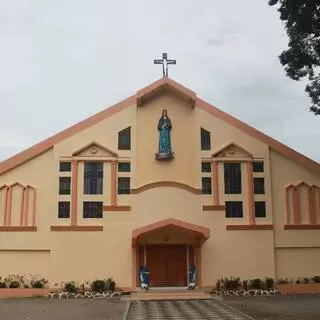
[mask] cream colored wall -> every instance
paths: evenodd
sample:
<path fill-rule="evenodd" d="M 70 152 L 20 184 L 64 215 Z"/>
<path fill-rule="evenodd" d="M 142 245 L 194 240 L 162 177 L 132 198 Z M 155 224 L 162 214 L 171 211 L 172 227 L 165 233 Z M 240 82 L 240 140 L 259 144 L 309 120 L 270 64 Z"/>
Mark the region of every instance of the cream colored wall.
<path fill-rule="evenodd" d="M 51 150 L 0 176 L 0 185 L 18 182 L 34 186 L 37 190 L 37 203 L 36 218 L 38 232 L 0 232 L 0 250 L 50 249 L 47 275 L 51 285 L 57 282 L 71 280 L 85 281 L 112 275 L 120 286 L 130 287 L 132 282 L 131 234 L 133 229 L 170 217 L 197 224 L 211 229 L 211 237 L 202 247 L 202 269 L 203 285 L 212 286 L 218 278 L 224 276 L 239 276 L 243 279 L 257 277 L 274 276 L 276 264 L 274 259 L 273 244 L 273 231 L 226 231 L 226 224 L 247 224 L 247 193 L 246 166 L 242 164 L 243 195 L 224 195 L 223 174 L 223 166 L 219 163 L 219 190 L 221 203 L 228 199 L 242 200 L 244 204 L 244 219 L 226 219 L 223 211 L 203 212 L 200 207 L 205 204 L 212 204 L 212 195 L 195 195 L 184 190 L 170 187 L 151 189 L 136 195 L 118 195 L 118 204 L 132 205 L 132 210 L 123 212 L 104 212 L 103 219 L 82 219 L 82 203 L 85 199 L 100 200 L 106 205 L 110 204 L 111 170 L 109 162 L 104 164 L 104 194 L 92 196 L 83 195 L 83 162 L 79 163 L 78 186 L 78 224 L 103 225 L 103 232 L 50 232 L 50 225 L 70 225 L 70 219 L 58 220 L 57 215 L 57 201 L 70 198 L 70 196 L 58 196 L 58 178 L 69 173 L 59 173 L 59 162 L 62 158 L 71 159 L 72 153 L 93 141 L 97 142 L 118 153 L 120 159 L 131 161 L 131 188 L 137 188 L 151 182 L 167 180 L 181 182 L 196 188 L 201 188 L 201 159 L 210 158 L 211 154 L 231 142 L 235 142 L 253 154 L 255 158 L 265 160 L 265 183 L 266 195 L 255 196 L 256 200 L 267 200 L 267 217 L 256 219 L 257 223 L 263 224 L 276 222 L 276 245 L 319 245 L 317 231 L 283 231 L 283 186 L 297 179 L 304 180 L 319 184 L 319 179 L 301 168 L 273 152 L 269 155 L 269 147 L 198 108 L 193 109 L 178 98 L 168 92 L 153 99 L 141 107 L 132 106 L 59 143 Z M 163 108 L 168 109 L 168 115 L 172 122 L 172 148 L 176 155 L 175 159 L 169 162 L 159 162 L 154 159 L 158 148 L 159 133 L 157 127 Z M 117 132 L 131 125 L 132 151 L 117 151 Z M 8 267 L 0 267 L 0 275 L 13 265 L 23 273 L 25 255 L 31 253 L 15 251 L 7 258 Z M 200 150 L 200 126 L 210 131 L 211 135 L 212 148 L 210 152 Z M 13 223 L 18 223 L 18 209 L 14 207 Z M 45 264 L 41 262 L 38 267 L 42 270 Z M 14 194 L 14 199 L 18 202 L 18 194 Z M 271 191 L 274 196 L 271 200 Z"/>

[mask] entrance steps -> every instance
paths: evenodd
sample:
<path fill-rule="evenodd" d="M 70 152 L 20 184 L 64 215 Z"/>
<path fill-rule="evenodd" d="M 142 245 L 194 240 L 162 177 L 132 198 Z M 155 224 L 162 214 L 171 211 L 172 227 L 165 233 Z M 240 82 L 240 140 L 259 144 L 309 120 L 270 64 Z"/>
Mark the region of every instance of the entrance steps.
<path fill-rule="evenodd" d="M 131 294 L 131 300 L 190 300 L 195 299 L 199 300 L 204 299 L 212 299 L 212 296 L 208 293 L 200 289 L 190 290 L 178 288 L 153 288 L 146 291 L 139 291 Z"/>

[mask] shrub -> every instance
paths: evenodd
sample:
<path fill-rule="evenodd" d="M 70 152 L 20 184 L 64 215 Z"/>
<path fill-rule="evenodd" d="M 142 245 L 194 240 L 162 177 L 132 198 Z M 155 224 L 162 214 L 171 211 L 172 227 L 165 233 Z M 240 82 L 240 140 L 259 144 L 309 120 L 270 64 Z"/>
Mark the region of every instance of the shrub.
<path fill-rule="evenodd" d="M 220 280 L 217 280 L 215 288 L 216 290 L 220 290 L 221 286 L 221 284 Z"/>
<path fill-rule="evenodd" d="M 244 280 L 242 283 L 243 290 L 248 290 L 249 288 L 249 284 L 247 280 Z"/>
<path fill-rule="evenodd" d="M 20 288 L 20 285 L 19 281 L 14 280 L 9 283 L 9 288 Z"/>
<path fill-rule="evenodd" d="M 111 292 L 115 291 L 116 287 L 116 283 L 113 279 L 112 277 L 111 277 L 107 279 L 105 285 L 105 289 L 109 291 L 113 291 Z"/>
<path fill-rule="evenodd" d="M 255 289 L 260 290 L 262 287 L 263 282 L 262 281 L 262 280 L 257 278 L 252 280 L 251 279 L 252 288 Z"/>
<path fill-rule="evenodd" d="M 290 280 L 286 279 L 279 278 L 277 281 L 278 284 L 287 284 L 290 282 L 288 281 Z"/>
<path fill-rule="evenodd" d="M 92 291 L 97 292 L 104 292 L 106 289 L 107 285 L 107 281 L 103 280 L 96 280 L 92 282 L 91 287 Z"/>
<path fill-rule="evenodd" d="M 318 283 L 320 283 L 320 276 L 315 276 L 312 278 L 313 282 Z"/>
<path fill-rule="evenodd" d="M 267 289 L 269 290 L 273 288 L 274 284 L 274 279 L 268 277 L 265 279 L 266 289 Z"/>
<path fill-rule="evenodd" d="M 226 278 L 222 279 L 221 282 L 222 282 L 225 289 L 228 290 L 239 290 L 240 288 L 240 278 L 236 278 L 232 277 L 230 279 Z"/>
<path fill-rule="evenodd" d="M 3 281 L 0 280 L 0 288 L 7 288 L 7 284 Z"/>
<path fill-rule="evenodd" d="M 78 290 L 76 285 L 74 281 L 71 281 L 64 284 L 64 291 L 68 292 L 69 293 L 77 293 Z"/>

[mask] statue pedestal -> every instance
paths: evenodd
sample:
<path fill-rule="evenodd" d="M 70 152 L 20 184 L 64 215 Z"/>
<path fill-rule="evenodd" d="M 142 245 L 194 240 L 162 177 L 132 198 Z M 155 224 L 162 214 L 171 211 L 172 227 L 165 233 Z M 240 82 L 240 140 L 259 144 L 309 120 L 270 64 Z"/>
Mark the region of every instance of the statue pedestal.
<path fill-rule="evenodd" d="M 156 159 L 161 161 L 164 160 L 170 160 L 174 158 L 174 153 L 172 152 L 168 153 L 156 153 L 155 155 Z"/>

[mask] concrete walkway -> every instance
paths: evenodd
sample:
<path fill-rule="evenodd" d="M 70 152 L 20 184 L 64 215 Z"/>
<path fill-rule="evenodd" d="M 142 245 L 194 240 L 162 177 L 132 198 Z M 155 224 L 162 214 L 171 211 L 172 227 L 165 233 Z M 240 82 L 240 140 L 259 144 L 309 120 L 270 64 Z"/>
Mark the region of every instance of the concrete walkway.
<path fill-rule="evenodd" d="M 213 320 L 217 319 L 234 320 L 247 320 L 252 318 L 214 299 L 204 300 L 206 299 L 196 300 L 160 300 L 138 301 L 131 301 L 126 320 L 168 320 L 172 319 L 179 320 Z"/>

